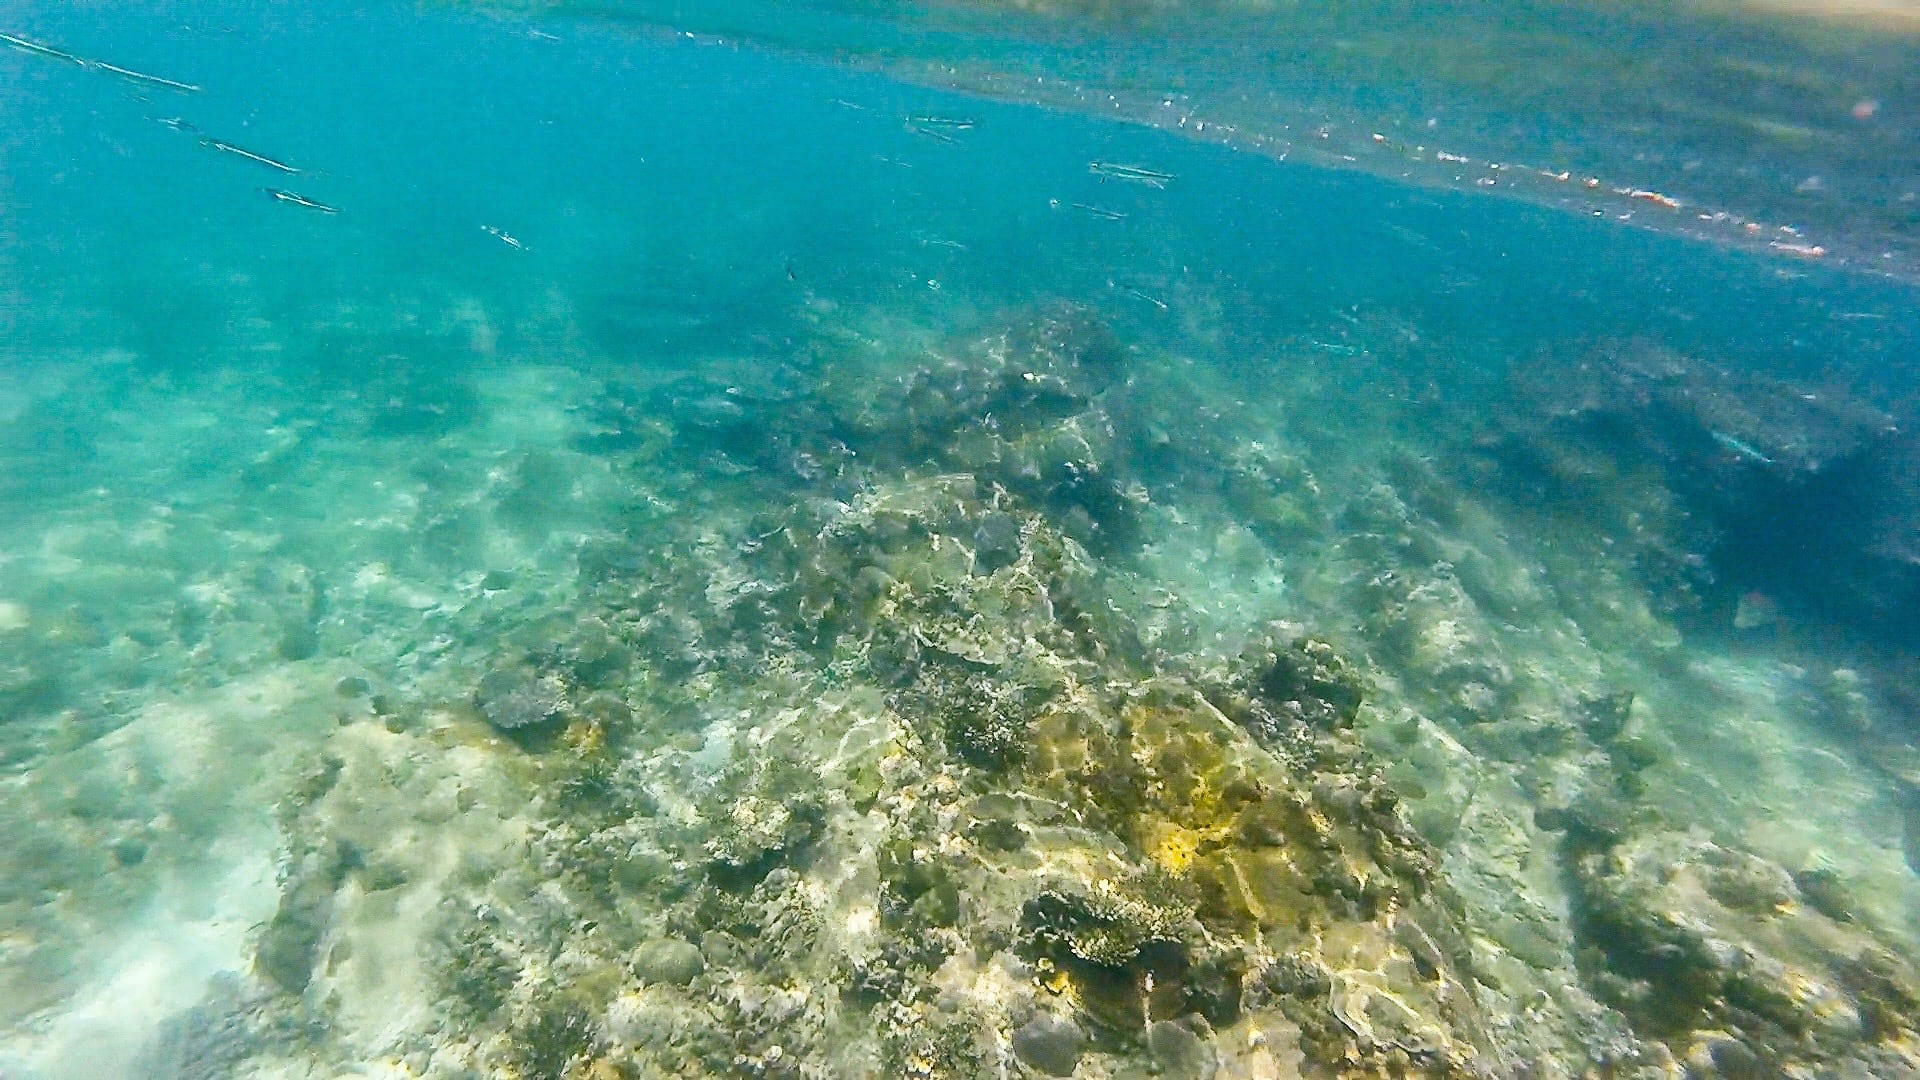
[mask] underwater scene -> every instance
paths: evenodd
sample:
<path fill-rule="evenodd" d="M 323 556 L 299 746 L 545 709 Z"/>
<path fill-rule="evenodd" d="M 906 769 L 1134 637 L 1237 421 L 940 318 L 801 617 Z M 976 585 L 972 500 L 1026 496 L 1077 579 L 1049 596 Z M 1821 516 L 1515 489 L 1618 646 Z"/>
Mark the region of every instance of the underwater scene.
<path fill-rule="evenodd" d="M 641 1080 L 648 1078 L 1906 1077 L 1920 1070 L 1920 14 L 1908 1 L 1292 6 L 1255 0 L 438 4 L 347 8 L 221 3 L 12 5 L 0 21 L 0 1078 Z"/>

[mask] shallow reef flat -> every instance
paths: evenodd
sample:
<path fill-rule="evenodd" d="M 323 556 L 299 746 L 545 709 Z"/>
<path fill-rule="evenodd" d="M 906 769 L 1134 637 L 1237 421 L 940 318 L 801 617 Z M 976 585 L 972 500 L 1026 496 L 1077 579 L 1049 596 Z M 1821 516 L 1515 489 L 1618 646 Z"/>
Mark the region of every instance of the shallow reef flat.
<path fill-rule="evenodd" d="M 951 329 L 900 325 L 888 311 L 816 306 L 805 338 L 782 350 L 710 356 L 672 370 L 492 357 L 455 366 L 391 355 L 378 319 L 340 333 L 386 361 L 353 377 L 239 366 L 164 384 L 109 356 L 84 380 L 24 383 L 16 418 L 75 446 L 68 471 L 14 478 L 0 570 L 0 727 L 7 845 L 0 848 L 0 1068 L 20 1075 L 554 1077 L 1891 1076 L 1920 1069 L 1911 732 L 1903 728 L 1898 652 L 1794 633 L 1800 611 L 1740 617 L 1700 562 L 1746 506 L 1701 501 L 1759 462 L 1709 437 L 1715 430 L 1773 462 L 1794 422 L 1829 433 L 1873 420 L 1761 417 L 1768 393 L 1723 385 L 1691 441 L 1621 441 L 1619 418 L 1581 430 L 1522 378 L 1500 388 L 1507 401 L 1408 402 L 1406 359 L 1280 349 L 1260 365 L 1220 365 L 1128 340 L 1089 308 L 1047 301 Z M 1634 379 L 1686 365 L 1641 351 L 1619 363 L 1617 410 L 1650 399 Z M 469 341 L 478 310 L 453 303 L 439 334 Z M 105 384 L 126 403 L 102 420 L 82 407 Z"/>

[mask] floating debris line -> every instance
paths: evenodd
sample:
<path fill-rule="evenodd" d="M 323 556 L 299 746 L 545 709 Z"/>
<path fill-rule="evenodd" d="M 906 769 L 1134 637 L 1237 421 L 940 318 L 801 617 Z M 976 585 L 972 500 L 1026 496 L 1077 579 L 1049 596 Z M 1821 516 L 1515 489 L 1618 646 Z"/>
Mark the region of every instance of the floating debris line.
<path fill-rule="evenodd" d="M 1645 203 L 1669 211 L 1685 211 L 1687 203 L 1663 192 L 1641 187 L 1607 185 L 1598 177 L 1590 176 L 1577 180 L 1571 172 L 1489 160 L 1476 163 L 1488 173 L 1472 179 L 1476 187 L 1516 186 L 1530 176 L 1556 185 L 1567 184 L 1598 196 L 1603 192 L 1629 202 Z M 1737 228 L 1741 239 L 1756 240 L 1770 233 L 1788 239 L 1767 239 L 1766 249 L 1781 254 L 1804 259 L 1822 259 L 1829 253 L 1825 246 L 1801 242 L 1799 230 L 1791 225 L 1767 225 L 1724 211 L 1696 211 L 1694 218 L 1701 225 Z M 1400 143 L 1377 131 L 1370 136 L 1374 144 L 1400 153 L 1416 161 L 1424 159 L 1430 149 L 1423 144 Z M 1433 161 L 1472 166 L 1477 162 L 1469 157 L 1436 149 L 1431 151 Z M 1634 209 L 1625 209 L 1611 215 L 1619 222 L 1634 221 Z M 1323 128 L 1318 137 L 1325 139 L 1330 137 Z M 1593 210 L 1594 216 L 1601 216 L 1605 211 Z M 1465 181 L 1464 174 L 1454 178 Z"/>

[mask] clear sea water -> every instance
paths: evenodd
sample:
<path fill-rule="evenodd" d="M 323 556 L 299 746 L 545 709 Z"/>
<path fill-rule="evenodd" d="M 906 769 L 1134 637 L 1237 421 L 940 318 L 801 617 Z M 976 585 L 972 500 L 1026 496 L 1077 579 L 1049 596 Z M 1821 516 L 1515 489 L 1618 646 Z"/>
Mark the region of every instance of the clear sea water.
<path fill-rule="evenodd" d="M 1917 665 L 1920 453 L 1907 448 L 1920 344 L 1913 252 L 1920 32 L 1904 8 L 1865 17 L 1686 7 L 1147 11 L 761 4 L 319 10 L 241 3 L 6 8 L 0 31 L 84 59 L 0 50 L 0 1067 L 4 1077 L 890 1075 L 1901 1075 L 1920 1066 Z M 1255 854 L 1340 848 L 1362 884 L 1260 891 Z M 1224 824 L 1235 786 L 1296 790 L 1317 839 Z M 1366 690 L 1356 716 L 1314 727 L 1334 684 L 1277 677 L 1324 641 Z M 1153 873 L 1173 880 L 1169 917 L 1100 905 Z M 1252 782 L 1187 746 L 1183 790 L 1151 731 L 1225 748 Z M 1226 704 L 1239 693 L 1304 725 L 1285 739 Z M 1102 738 L 1142 772 L 1092 765 Z"/>

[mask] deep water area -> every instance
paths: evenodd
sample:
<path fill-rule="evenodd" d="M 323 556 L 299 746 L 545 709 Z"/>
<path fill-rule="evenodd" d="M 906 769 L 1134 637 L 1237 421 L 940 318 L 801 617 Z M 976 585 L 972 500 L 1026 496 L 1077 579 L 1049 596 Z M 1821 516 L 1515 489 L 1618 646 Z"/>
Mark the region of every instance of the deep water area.
<path fill-rule="evenodd" d="M 1896 1077 L 1920 1071 L 1920 296 L 1899 278 L 1516 199 L 1261 153 L 1025 97 L 961 93 L 802 50 L 618 21 L 431 8 L 325 15 L 287 5 L 28 8 L 0 33 L 0 693 L 0 1075 L 8 1078 L 1297 1077 Z"/>

